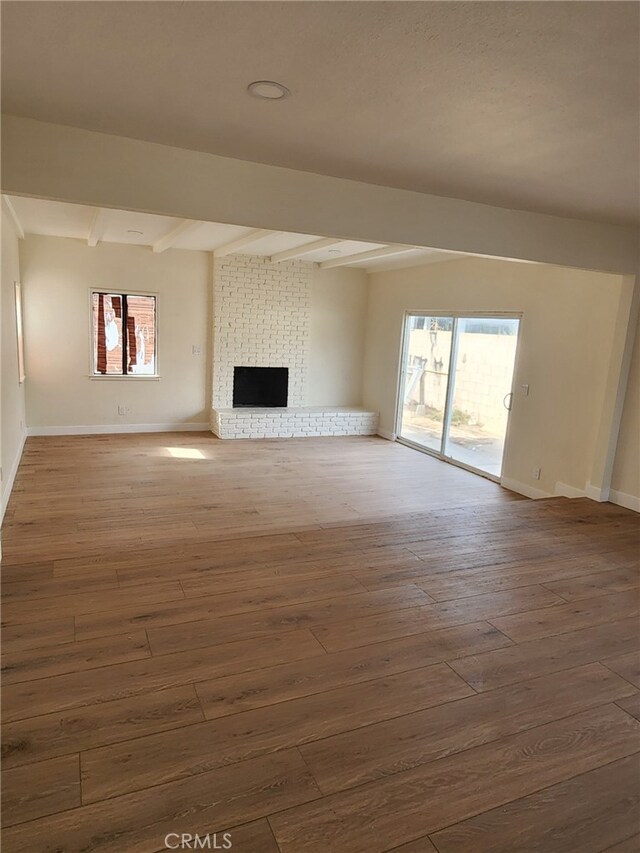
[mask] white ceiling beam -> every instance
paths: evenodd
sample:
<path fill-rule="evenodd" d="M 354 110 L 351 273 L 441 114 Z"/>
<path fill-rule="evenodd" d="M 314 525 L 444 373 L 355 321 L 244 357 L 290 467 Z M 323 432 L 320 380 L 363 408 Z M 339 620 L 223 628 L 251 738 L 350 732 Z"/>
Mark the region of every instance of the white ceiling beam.
<path fill-rule="evenodd" d="M 359 253 L 322 262 L 318 266 L 322 269 L 326 269 L 369 261 L 413 251 L 419 247 L 395 245 L 396 246 L 386 246 Z"/>
<path fill-rule="evenodd" d="M 160 253 L 172 247 L 178 239 L 178 238 L 200 222 L 186 219 L 181 222 L 166 234 L 155 242 L 152 247 L 153 253 Z"/>
<path fill-rule="evenodd" d="M 101 239 L 104 229 L 105 218 L 106 214 L 105 210 L 101 208 L 97 208 L 94 213 L 87 237 L 87 243 L 89 247 L 95 247 Z"/>
<path fill-rule="evenodd" d="M 214 251 L 214 255 L 219 257 L 232 254 L 258 240 L 265 237 L 280 233 L 281 232 L 265 229 L 256 229 L 228 243 L 218 247 Z"/>
<path fill-rule="evenodd" d="M 25 237 L 25 233 L 11 200 L 7 195 L 2 195 L 2 201 L 3 205 L 10 219 L 16 235 L 19 239 L 23 239 Z"/>
<path fill-rule="evenodd" d="M 287 260 L 298 258 L 319 250 L 327 249 L 340 244 L 344 242 L 344 239 L 324 238 L 290 249 L 279 252 L 271 256 L 270 261 L 276 263 Z"/>
<path fill-rule="evenodd" d="M 446 251 L 615 273 L 636 274 L 638 266 L 638 229 L 632 225 L 613 225 L 507 208 L 337 178 L 182 149 L 5 114 L 2 120 L 2 192 L 13 195 L 226 224 L 249 223 L 256 227 L 309 235 L 338 234 L 347 239 L 361 242 L 426 246 Z M 180 180 L 167 180 L 167 175 L 180 175 Z"/>

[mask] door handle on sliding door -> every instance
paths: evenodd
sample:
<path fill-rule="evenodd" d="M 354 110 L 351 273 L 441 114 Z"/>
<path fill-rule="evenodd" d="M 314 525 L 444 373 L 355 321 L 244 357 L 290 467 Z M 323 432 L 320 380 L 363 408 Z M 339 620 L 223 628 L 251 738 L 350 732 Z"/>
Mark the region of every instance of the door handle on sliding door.
<path fill-rule="evenodd" d="M 503 404 L 506 410 L 510 412 L 512 408 L 513 392 L 508 392 L 503 399 Z"/>

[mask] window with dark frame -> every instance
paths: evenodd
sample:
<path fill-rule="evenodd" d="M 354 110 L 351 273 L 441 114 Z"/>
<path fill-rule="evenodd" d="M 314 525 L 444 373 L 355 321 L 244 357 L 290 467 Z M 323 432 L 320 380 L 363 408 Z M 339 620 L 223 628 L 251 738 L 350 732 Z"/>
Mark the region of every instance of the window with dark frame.
<path fill-rule="evenodd" d="M 156 297 L 151 295 L 92 292 L 92 317 L 93 375 L 118 376 L 156 375 Z"/>

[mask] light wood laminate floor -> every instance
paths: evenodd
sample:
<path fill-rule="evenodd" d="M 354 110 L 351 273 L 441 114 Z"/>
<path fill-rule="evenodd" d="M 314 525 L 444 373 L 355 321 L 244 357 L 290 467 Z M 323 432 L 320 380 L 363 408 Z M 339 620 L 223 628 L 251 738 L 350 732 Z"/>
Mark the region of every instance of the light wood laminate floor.
<path fill-rule="evenodd" d="M 638 516 L 624 508 L 577 499 L 523 500 L 495 484 L 397 444 L 374 438 L 220 441 L 205 433 L 29 438 L 2 531 L 2 724 L 3 853 L 154 853 L 171 849 L 215 849 L 230 835 L 233 853 L 628 853 L 639 849 L 640 672 Z M 200 847 L 178 846 L 181 833 L 199 837 Z"/>

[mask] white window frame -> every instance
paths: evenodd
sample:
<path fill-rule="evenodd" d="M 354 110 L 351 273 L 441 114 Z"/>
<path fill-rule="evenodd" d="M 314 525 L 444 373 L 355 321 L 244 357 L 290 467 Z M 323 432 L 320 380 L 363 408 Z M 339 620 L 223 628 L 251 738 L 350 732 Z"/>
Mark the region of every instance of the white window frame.
<path fill-rule="evenodd" d="M 99 381 L 157 381 L 162 378 L 159 372 L 159 352 L 160 348 L 159 337 L 159 293 L 141 290 L 113 289 L 94 287 L 89 288 L 88 294 L 89 316 L 89 379 Z M 155 297 L 155 350 L 154 359 L 156 372 L 152 374 L 97 374 L 94 354 L 93 323 L 93 294 L 109 294 L 127 296 Z"/>

